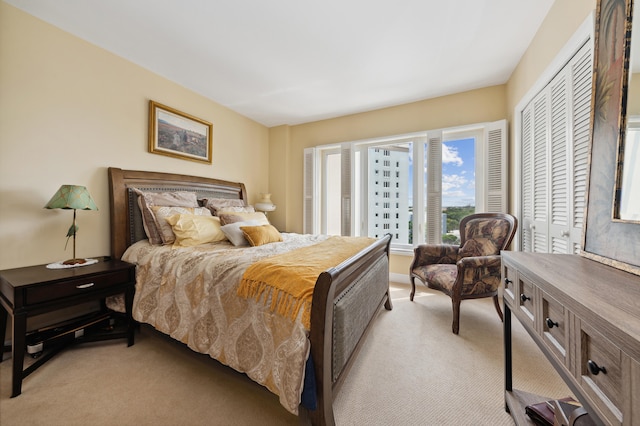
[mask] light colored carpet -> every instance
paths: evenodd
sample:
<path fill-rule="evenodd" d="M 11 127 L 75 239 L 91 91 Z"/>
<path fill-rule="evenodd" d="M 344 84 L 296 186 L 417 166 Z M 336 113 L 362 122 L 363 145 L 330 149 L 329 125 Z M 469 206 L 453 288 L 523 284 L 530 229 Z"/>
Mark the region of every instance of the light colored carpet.
<path fill-rule="evenodd" d="M 16 398 L 10 398 L 11 364 L 7 353 L 0 367 L 0 426 L 27 425 L 308 425 L 307 416 L 295 417 L 282 408 L 274 395 L 244 376 L 157 333 L 143 325 L 134 345 L 128 349 L 122 341 L 92 343 L 71 348 L 60 353 L 23 382 L 23 394 Z M 408 286 L 393 285 L 394 310 L 380 313 L 375 325 L 333 404 L 337 425 L 513 425 L 512 419 L 504 410 L 504 376 L 502 327 L 490 299 L 462 301 L 460 335 L 451 334 L 451 301 L 445 296 L 422 287 L 413 302 L 408 301 Z M 552 397 L 566 396 L 571 393 L 515 319 L 513 323 L 514 371 L 514 387 Z"/>

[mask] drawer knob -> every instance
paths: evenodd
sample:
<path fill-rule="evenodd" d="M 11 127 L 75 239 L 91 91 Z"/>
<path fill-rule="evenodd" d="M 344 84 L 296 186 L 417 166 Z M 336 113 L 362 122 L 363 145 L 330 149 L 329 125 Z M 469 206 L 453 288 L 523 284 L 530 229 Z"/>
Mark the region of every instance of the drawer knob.
<path fill-rule="evenodd" d="M 522 303 L 524 303 L 528 300 L 531 300 L 531 298 L 527 296 L 523 293 L 524 294 L 521 294 L 520 298 Z"/>
<path fill-rule="evenodd" d="M 78 285 L 75 287 L 78 289 L 84 289 L 89 288 L 95 285 L 94 283 L 88 283 L 84 284 Z"/>
<path fill-rule="evenodd" d="M 556 322 L 555 322 L 549 318 L 547 316 L 546 320 L 546 324 L 549 329 L 552 329 L 553 327 L 557 327 L 560 325 Z"/>
<path fill-rule="evenodd" d="M 588 363 L 587 363 L 589 370 L 593 375 L 597 375 L 601 372 L 605 374 L 607 374 L 606 368 L 598 366 L 598 364 L 592 360 L 588 360 Z"/>
<path fill-rule="evenodd" d="M 505 278 L 504 281 L 505 284 L 508 285 L 513 283 L 513 281 L 511 279 L 507 278 Z"/>

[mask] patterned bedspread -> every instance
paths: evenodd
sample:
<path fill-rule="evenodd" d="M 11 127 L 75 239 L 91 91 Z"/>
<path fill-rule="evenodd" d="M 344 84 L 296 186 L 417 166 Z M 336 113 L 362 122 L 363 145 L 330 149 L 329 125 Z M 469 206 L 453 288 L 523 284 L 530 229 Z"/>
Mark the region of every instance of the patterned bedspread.
<path fill-rule="evenodd" d="M 244 272 L 251 263 L 261 259 L 326 240 L 326 236 L 282 233 L 284 242 L 252 247 L 235 247 L 227 242 L 208 244 L 187 248 L 151 245 L 145 239 L 129 247 L 123 256 L 123 260 L 137 264 L 133 317 L 137 321 L 150 324 L 158 330 L 186 344 L 195 351 L 206 354 L 243 373 L 278 396 L 282 405 L 293 414 L 297 414 L 303 385 L 305 363 L 309 353 L 308 329 L 304 327 L 299 314 L 294 322 L 270 311 L 263 302 L 237 296 L 237 288 Z"/>

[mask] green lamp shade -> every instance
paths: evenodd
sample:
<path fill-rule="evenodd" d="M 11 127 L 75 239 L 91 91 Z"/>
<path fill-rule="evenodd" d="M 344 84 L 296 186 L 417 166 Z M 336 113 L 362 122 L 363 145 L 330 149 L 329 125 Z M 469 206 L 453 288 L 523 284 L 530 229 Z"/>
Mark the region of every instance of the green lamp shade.
<path fill-rule="evenodd" d="M 85 186 L 73 185 L 62 185 L 45 206 L 48 209 L 69 209 L 92 210 L 98 210 L 97 206 Z"/>

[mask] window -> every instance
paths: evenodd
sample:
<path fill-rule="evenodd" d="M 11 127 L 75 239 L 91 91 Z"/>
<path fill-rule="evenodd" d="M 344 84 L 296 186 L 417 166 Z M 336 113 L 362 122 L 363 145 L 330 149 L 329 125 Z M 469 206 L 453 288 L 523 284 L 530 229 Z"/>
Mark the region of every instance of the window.
<path fill-rule="evenodd" d="M 391 228 L 395 230 L 392 245 L 393 250 L 411 250 L 414 244 L 425 242 L 440 242 L 456 236 L 460 217 L 474 211 L 506 211 L 506 120 L 493 123 L 485 123 L 459 128 L 424 132 L 387 138 L 343 143 L 339 146 L 319 146 L 305 150 L 305 188 L 311 188 L 305 191 L 305 232 L 380 237 Z M 324 160 L 315 170 L 306 166 L 319 156 Z M 321 194 L 314 203 L 307 202 L 308 193 Z M 488 172 L 488 164 L 498 169 Z M 376 180 L 376 176 L 382 176 L 382 185 Z M 383 191 L 375 190 L 382 186 Z"/>

